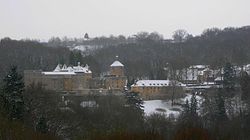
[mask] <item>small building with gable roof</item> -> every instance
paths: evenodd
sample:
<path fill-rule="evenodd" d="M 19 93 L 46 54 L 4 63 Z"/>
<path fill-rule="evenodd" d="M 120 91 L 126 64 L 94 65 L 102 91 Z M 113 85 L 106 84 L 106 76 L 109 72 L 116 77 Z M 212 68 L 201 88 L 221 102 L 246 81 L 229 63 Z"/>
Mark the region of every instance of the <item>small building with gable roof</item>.
<path fill-rule="evenodd" d="M 136 82 L 131 87 L 131 92 L 135 92 L 140 94 L 143 98 L 148 99 L 157 97 L 161 97 L 168 96 L 172 95 L 173 92 L 175 92 L 175 97 L 178 93 L 178 96 L 185 92 L 184 91 L 183 87 L 186 86 L 180 82 L 172 80 L 139 80 Z"/>

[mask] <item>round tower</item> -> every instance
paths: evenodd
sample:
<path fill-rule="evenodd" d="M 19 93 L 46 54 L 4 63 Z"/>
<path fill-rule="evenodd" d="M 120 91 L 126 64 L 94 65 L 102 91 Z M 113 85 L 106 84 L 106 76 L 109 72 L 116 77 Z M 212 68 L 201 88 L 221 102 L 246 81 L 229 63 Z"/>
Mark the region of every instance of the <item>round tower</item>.
<path fill-rule="evenodd" d="M 119 61 L 118 60 L 118 56 L 116 56 L 116 58 L 117 60 L 113 62 L 110 66 L 110 75 L 112 75 L 118 77 L 124 76 L 124 65 Z"/>

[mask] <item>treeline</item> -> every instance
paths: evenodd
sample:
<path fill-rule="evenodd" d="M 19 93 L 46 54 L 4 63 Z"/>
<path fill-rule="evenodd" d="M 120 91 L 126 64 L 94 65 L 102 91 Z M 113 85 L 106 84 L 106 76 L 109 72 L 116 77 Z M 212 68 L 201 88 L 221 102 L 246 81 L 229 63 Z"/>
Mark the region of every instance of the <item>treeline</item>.
<path fill-rule="evenodd" d="M 1 69 L 0 73 L 1 77 L 6 72 L 6 68 L 10 65 L 17 65 L 21 71 L 25 69 L 36 69 L 51 70 L 55 67 L 57 63 L 64 63 L 70 65 L 75 65 L 78 61 L 82 64 L 88 64 L 96 77 L 101 73 L 108 70 L 110 64 L 115 60 L 117 54 L 120 60 L 125 66 L 127 76 L 135 78 L 164 79 L 166 78 L 166 71 L 164 71 L 164 67 L 170 65 L 176 69 L 181 69 L 190 65 L 201 64 L 210 65 L 215 68 L 223 66 L 227 61 L 235 65 L 241 65 L 250 63 L 250 27 L 248 26 L 238 28 L 227 28 L 223 29 L 213 28 L 205 30 L 201 35 L 193 36 L 184 30 L 178 30 L 173 33 L 173 39 L 164 39 L 162 35 L 156 32 L 150 33 L 144 32 L 140 32 L 130 37 L 121 36 L 99 37 L 90 37 L 75 39 L 70 39 L 66 37 L 62 38 L 53 37 L 47 43 L 41 43 L 37 41 L 23 40 L 19 41 L 6 38 L 2 39 L 0 43 L 0 65 Z M 94 45 L 106 46 L 93 51 L 89 53 L 79 53 L 79 51 L 71 51 L 66 47 L 73 45 Z"/>
<path fill-rule="evenodd" d="M 54 37 L 50 38 L 47 44 L 47 46 L 54 47 L 59 47 L 59 46 L 63 47 L 68 46 L 73 47 L 71 46 L 85 45 L 98 46 L 103 47 L 112 45 L 125 44 L 135 42 L 135 41 L 133 37 L 126 37 L 122 35 L 116 36 L 111 35 L 108 37 L 103 36 L 99 37 L 89 37 L 88 34 L 86 38 L 86 36 L 87 32 L 84 37 L 80 38 L 74 38 L 62 37 L 64 38 Z"/>
<path fill-rule="evenodd" d="M 69 62 L 69 58 L 70 52 L 68 48 L 61 47 L 59 48 L 55 48 L 47 47 L 43 44 L 36 41 L 26 40 L 22 40 L 18 41 L 16 40 L 12 40 L 9 38 L 5 38 L 0 41 L 0 80 L 5 75 L 9 67 L 12 65 L 18 66 L 20 72 L 23 72 L 23 70 L 31 70 L 35 69 L 50 70 L 54 68 L 58 63 L 67 63 Z"/>
<path fill-rule="evenodd" d="M 250 63 L 250 26 L 238 28 L 226 28 L 222 30 L 215 28 L 205 30 L 201 35 L 194 37 L 182 30 L 179 31 L 174 34 L 175 38 L 174 40 L 164 40 L 159 37 L 153 37 L 158 39 L 151 39 L 149 33 L 139 33 L 136 39 L 137 39 L 136 43 L 124 44 L 117 45 L 103 48 L 96 51 L 96 53 L 92 54 L 94 58 L 98 61 L 102 70 L 107 70 L 107 66 L 112 63 L 116 55 L 120 55 L 119 56 L 120 61 L 124 63 L 126 70 L 128 76 L 142 77 L 146 77 L 152 79 L 163 79 L 165 75 L 164 67 L 166 67 L 167 63 L 170 64 L 177 69 L 181 69 L 191 65 L 199 64 L 210 65 L 213 67 L 222 67 L 226 62 L 230 62 L 234 65 L 241 65 Z"/>

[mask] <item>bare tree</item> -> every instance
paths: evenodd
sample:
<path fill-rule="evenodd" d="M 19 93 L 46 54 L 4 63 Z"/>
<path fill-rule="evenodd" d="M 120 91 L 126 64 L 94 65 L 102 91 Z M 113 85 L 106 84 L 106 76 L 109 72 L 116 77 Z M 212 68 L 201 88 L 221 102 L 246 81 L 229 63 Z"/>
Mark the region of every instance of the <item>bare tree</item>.
<path fill-rule="evenodd" d="M 182 29 L 181 29 L 174 31 L 173 36 L 172 36 L 175 42 L 179 42 L 177 43 L 184 42 L 189 36 L 189 35 L 187 31 Z"/>

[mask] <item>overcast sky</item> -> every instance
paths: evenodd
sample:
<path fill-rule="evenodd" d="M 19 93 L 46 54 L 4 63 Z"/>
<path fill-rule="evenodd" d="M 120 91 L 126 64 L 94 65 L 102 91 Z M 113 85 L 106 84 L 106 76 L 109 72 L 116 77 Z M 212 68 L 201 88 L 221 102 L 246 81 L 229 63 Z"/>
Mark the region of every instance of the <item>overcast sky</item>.
<path fill-rule="evenodd" d="M 214 27 L 224 28 L 229 26 L 236 27 L 250 25 L 250 0 L 0 0 L 0 39 L 7 36 L 15 39 L 28 38 L 46 40 L 53 36 L 57 36 L 61 37 L 65 36 L 72 37 L 82 37 L 86 31 L 90 37 L 103 35 L 108 36 L 111 34 L 116 35 L 122 34 L 127 36 L 142 31 L 146 31 L 151 32 L 155 31 L 163 34 L 165 38 L 170 38 L 173 32 L 177 29 L 185 29 L 190 33 L 196 35 L 201 33 L 204 29 Z"/>

